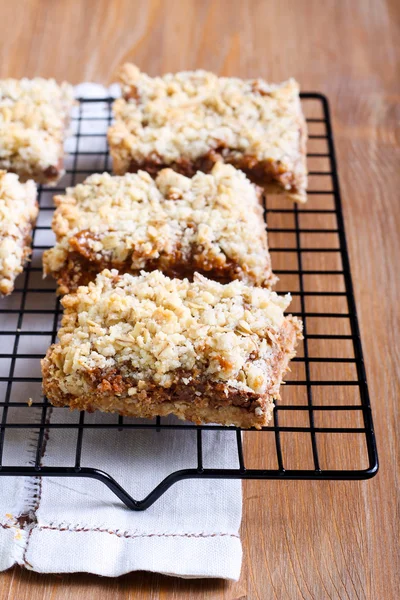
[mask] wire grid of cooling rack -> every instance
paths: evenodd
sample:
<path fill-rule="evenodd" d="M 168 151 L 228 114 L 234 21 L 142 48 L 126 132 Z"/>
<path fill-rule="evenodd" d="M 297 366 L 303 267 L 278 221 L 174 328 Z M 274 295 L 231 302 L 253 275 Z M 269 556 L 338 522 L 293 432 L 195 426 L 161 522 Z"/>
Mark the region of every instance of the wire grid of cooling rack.
<path fill-rule="evenodd" d="M 308 161 L 310 178 L 307 205 L 293 205 L 281 197 L 269 197 L 264 202 L 274 272 L 280 277 L 277 292 L 291 292 L 293 299 L 291 311 L 302 318 L 304 325 L 304 340 L 294 361 L 279 403 L 275 406 L 273 423 L 261 431 L 242 432 L 239 428 L 209 425 L 199 426 L 170 419 L 132 420 L 117 416 L 104 423 L 92 423 L 85 413 L 76 413 L 75 418 L 58 418 L 70 411 L 65 408 L 53 408 L 41 394 L 40 361 L 48 344 L 55 341 L 61 311 L 53 280 L 42 280 L 41 254 L 53 241 L 50 224 L 53 210 L 52 195 L 81 181 L 91 173 L 109 170 L 110 166 L 105 134 L 111 119 L 111 98 L 82 99 L 73 117 L 73 134 L 68 142 L 67 173 L 57 188 L 39 188 L 40 215 L 35 229 L 32 260 L 18 279 L 15 292 L 0 303 L 0 406 L 2 410 L 0 429 L 0 475 L 19 476 L 86 477 L 102 481 L 132 510 L 142 510 L 148 507 L 174 483 L 185 478 L 294 479 L 364 479 L 372 477 L 378 471 L 378 460 L 347 250 L 328 102 L 322 94 L 302 93 L 302 101 L 309 128 Z M 193 468 L 171 472 L 141 500 L 135 500 L 99 463 L 96 468 L 82 465 L 82 450 L 87 430 L 155 430 L 161 435 L 167 431 L 196 432 L 196 454 Z M 237 467 L 230 469 L 206 466 L 203 459 L 203 435 L 210 430 L 226 431 L 236 436 Z M 42 461 L 48 437 L 55 429 L 63 429 L 74 441 L 74 457 L 65 463 L 47 467 Z M 8 438 L 16 430 L 29 437 L 34 447 L 34 459 L 28 464 L 19 464 L 8 451 Z"/>

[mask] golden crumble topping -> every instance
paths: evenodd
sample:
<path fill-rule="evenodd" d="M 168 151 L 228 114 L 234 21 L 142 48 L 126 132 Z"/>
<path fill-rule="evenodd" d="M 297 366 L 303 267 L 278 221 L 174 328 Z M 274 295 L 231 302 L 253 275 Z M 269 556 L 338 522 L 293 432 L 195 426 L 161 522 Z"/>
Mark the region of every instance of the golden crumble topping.
<path fill-rule="evenodd" d="M 52 79 L 47 80 L 40 78 L 28 79 L 24 78 L 20 80 L 12 79 L 0 80 L 0 167 L 18 173 L 22 179 L 33 178 L 37 181 L 44 183 L 55 180 L 62 175 L 61 165 L 63 154 L 63 142 L 65 130 L 69 120 L 69 113 L 73 103 L 73 87 L 66 83 L 58 84 Z"/>
<path fill-rule="evenodd" d="M 305 123 L 301 109 L 298 83 L 292 79 L 278 85 L 270 85 L 261 79 L 247 80 L 231 77 L 220 77 L 205 71 L 182 72 L 153 78 L 141 72 L 133 64 L 126 64 L 121 68 L 119 77 L 124 97 L 115 101 L 113 108 L 116 122 L 109 130 L 109 141 L 114 161 L 115 172 L 122 173 L 134 170 L 141 165 L 168 165 L 185 169 L 187 161 L 194 161 L 217 152 L 219 157 L 245 170 L 266 183 L 278 183 L 280 187 L 291 193 L 294 199 L 305 201 L 306 177 L 305 152 Z"/>
<path fill-rule="evenodd" d="M 30 244 L 32 228 L 38 213 L 36 186 L 33 181 L 28 181 L 24 184 L 20 182 L 17 175 L 0 170 L 0 293 L 6 295 L 13 291 L 15 278 L 22 272 L 24 263 L 30 252 Z"/>
<path fill-rule="evenodd" d="M 276 280 L 271 271 L 266 232 L 257 190 L 244 174 L 230 165 L 217 163 L 210 174 L 198 172 L 191 180 L 169 169 L 161 170 L 154 181 L 145 171 L 118 177 L 107 173 L 92 175 L 85 182 L 67 190 L 65 196 L 55 196 L 57 206 L 52 225 L 57 238 L 56 246 L 44 254 L 44 272 L 56 275 L 65 269 L 71 253 L 78 253 L 92 264 L 98 265 L 97 272 L 110 265 L 137 273 L 140 269 L 180 270 L 185 274 L 199 270 L 229 280 L 238 278 L 260 286 L 269 285 Z"/>
<path fill-rule="evenodd" d="M 63 298 L 62 303 L 65 309 L 59 336 L 59 342 L 50 348 L 44 363 L 51 366 L 51 376 L 63 394 L 75 396 L 87 394 L 93 386 L 91 373 L 117 373 L 133 382 L 127 394 L 131 397 L 145 389 L 149 382 L 168 389 L 178 380 L 188 385 L 194 378 L 224 383 L 229 389 L 262 394 L 268 389 L 276 396 L 282 374 L 275 363 L 284 363 L 285 352 L 293 353 L 293 343 L 286 349 L 280 338 L 290 322 L 300 336 L 300 323 L 294 319 L 285 317 L 284 312 L 290 301 L 290 296 L 281 297 L 267 289 L 248 286 L 238 280 L 224 285 L 196 274 L 193 282 L 168 278 L 158 271 L 135 276 L 106 270 L 97 276 L 96 281 Z"/>

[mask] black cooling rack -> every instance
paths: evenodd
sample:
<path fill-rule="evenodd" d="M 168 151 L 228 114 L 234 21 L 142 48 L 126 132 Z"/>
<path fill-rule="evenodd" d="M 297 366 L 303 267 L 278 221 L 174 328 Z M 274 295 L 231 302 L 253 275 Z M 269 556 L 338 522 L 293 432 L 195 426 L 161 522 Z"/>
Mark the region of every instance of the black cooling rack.
<path fill-rule="evenodd" d="M 32 351 L 39 336 L 46 344 L 55 341 L 60 312 L 53 281 L 41 279 L 41 252 L 48 247 L 52 212 L 52 195 L 82 180 L 91 173 L 110 169 L 105 133 L 111 118 L 111 98 L 82 100 L 73 119 L 74 131 L 67 173 L 59 187 L 39 190 L 40 216 L 35 230 L 32 261 L 18 279 L 14 295 L 0 301 L 0 348 L 9 350 L 0 354 L 1 423 L 0 428 L 0 476 L 84 477 L 97 479 L 109 487 L 131 510 L 142 510 L 148 507 L 176 482 L 185 478 L 270 479 L 368 479 L 378 472 L 378 460 L 346 243 L 330 117 L 327 99 L 319 93 L 303 93 L 302 100 L 309 127 L 308 161 L 310 174 L 308 204 L 299 206 L 277 197 L 264 200 L 274 272 L 280 277 L 278 291 L 293 294 L 292 312 L 302 318 L 304 325 L 304 341 L 294 362 L 280 401 L 275 407 L 273 423 L 261 431 L 242 432 L 239 428 L 209 425 L 201 426 L 161 419 L 133 422 L 117 416 L 112 422 L 93 425 L 83 411 L 75 423 L 60 421 L 58 416 L 69 409 L 52 407 L 41 395 L 39 362 L 44 354 Z M 142 500 L 136 500 L 108 473 L 96 468 L 82 466 L 81 456 L 85 433 L 90 428 L 125 430 L 156 430 L 160 435 L 171 429 L 196 433 L 196 467 L 172 472 Z M 237 450 L 237 469 L 209 468 L 203 462 L 203 433 L 209 430 L 235 431 Z M 69 430 L 74 439 L 74 460 L 52 467 L 41 464 L 47 439 L 53 429 Z M 9 431 L 23 429 L 34 445 L 34 460 L 25 465 L 2 460 L 7 451 Z M 37 416 L 32 419 L 32 408 Z"/>

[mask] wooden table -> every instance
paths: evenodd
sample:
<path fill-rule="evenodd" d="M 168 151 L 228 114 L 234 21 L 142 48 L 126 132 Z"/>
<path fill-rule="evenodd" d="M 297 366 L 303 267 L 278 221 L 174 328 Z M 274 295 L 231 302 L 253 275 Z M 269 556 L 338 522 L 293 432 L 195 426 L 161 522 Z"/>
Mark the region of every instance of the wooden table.
<path fill-rule="evenodd" d="M 85 80 L 109 82 L 118 64 L 129 59 L 151 74 L 203 67 L 221 74 L 248 77 L 262 76 L 274 82 L 294 75 L 305 90 L 318 90 L 328 95 L 332 107 L 348 242 L 381 463 L 379 476 L 368 482 L 249 482 L 244 485 L 244 514 L 242 530 L 244 553 L 242 576 L 237 584 L 216 581 L 187 581 L 138 572 L 112 581 L 88 575 L 42 576 L 16 568 L 0 576 L 0 599 L 16 600 L 119 599 L 125 598 L 300 599 L 395 600 L 400 595 L 400 583 L 398 494 L 399 488 L 399 336 L 400 258 L 400 154 L 399 147 L 400 85 L 399 42 L 400 4 L 395 0 L 136 0 L 0 0 L 1 77 L 52 76 L 76 83 Z"/>

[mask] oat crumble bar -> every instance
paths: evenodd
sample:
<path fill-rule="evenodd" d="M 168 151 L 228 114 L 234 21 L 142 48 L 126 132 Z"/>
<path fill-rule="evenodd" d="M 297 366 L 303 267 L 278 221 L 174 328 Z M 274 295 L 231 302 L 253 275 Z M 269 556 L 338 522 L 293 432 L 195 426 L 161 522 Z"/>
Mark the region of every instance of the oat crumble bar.
<path fill-rule="evenodd" d="M 45 79 L 39 78 L 29 79 L 25 78 L 18 80 L 12 78 L 0 80 L 0 168 L 17 173 L 22 181 L 33 178 L 37 183 L 48 184 L 55 184 L 63 174 L 63 146 L 66 129 L 69 123 L 69 114 L 74 102 L 72 86 L 66 83 L 58 84 L 52 79 Z"/>
<path fill-rule="evenodd" d="M 52 225 L 57 241 L 55 247 L 45 252 L 43 259 L 45 274 L 51 274 L 57 279 L 60 293 L 64 295 L 93 280 L 97 274 L 105 268 L 115 268 L 122 272 L 137 274 L 143 269 L 150 271 L 157 269 L 171 276 L 191 278 L 196 271 L 223 282 L 240 279 L 247 283 L 267 287 L 275 282 L 276 278 L 272 273 L 265 226 L 259 201 L 259 191 L 242 172 L 229 165 L 217 162 L 209 175 L 199 171 L 190 179 L 170 169 L 161 170 L 154 181 L 146 171 L 120 176 L 112 176 L 107 173 L 93 175 L 74 188 L 67 188 L 65 195 L 55 197 L 56 209 Z"/>
<path fill-rule="evenodd" d="M 166 166 L 191 177 L 198 169 L 208 172 L 217 160 L 223 160 L 242 170 L 256 183 L 263 186 L 267 192 L 284 192 L 291 200 L 306 202 L 307 171 L 306 166 L 306 125 L 301 108 L 298 83 L 292 79 L 278 85 L 271 85 L 261 79 L 247 80 L 230 77 L 219 77 L 203 70 L 183 72 L 151 78 L 132 64 L 124 64 L 120 70 L 119 76 L 123 97 L 116 100 L 113 106 L 115 124 L 110 127 L 108 137 L 115 174 L 121 174 L 144 169 L 153 175 Z"/>
<path fill-rule="evenodd" d="M 37 194 L 36 187 L 33 181 L 21 183 L 16 174 L 0 171 L 0 295 L 9 295 L 13 290 L 16 277 L 22 272 L 24 263 L 31 253 L 31 246 L 30 248 L 32 230 L 38 214 Z"/>
<path fill-rule="evenodd" d="M 44 392 L 53 404 L 79 410 L 116 412 L 122 415 L 148 418 L 170 414 L 198 423 L 212 422 L 227 425 L 261 428 L 270 421 L 274 399 L 279 398 L 279 388 L 297 341 L 301 336 L 301 322 L 294 317 L 283 315 L 291 296 L 281 297 L 267 289 L 248 286 L 238 280 L 224 285 L 196 274 L 193 281 L 172 279 L 157 271 L 136 276 L 105 270 L 87 286 L 79 287 L 76 293 L 63 297 L 62 302 L 65 310 L 58 336 L 59 342 L 51 346 L 42 362 Z"/>

